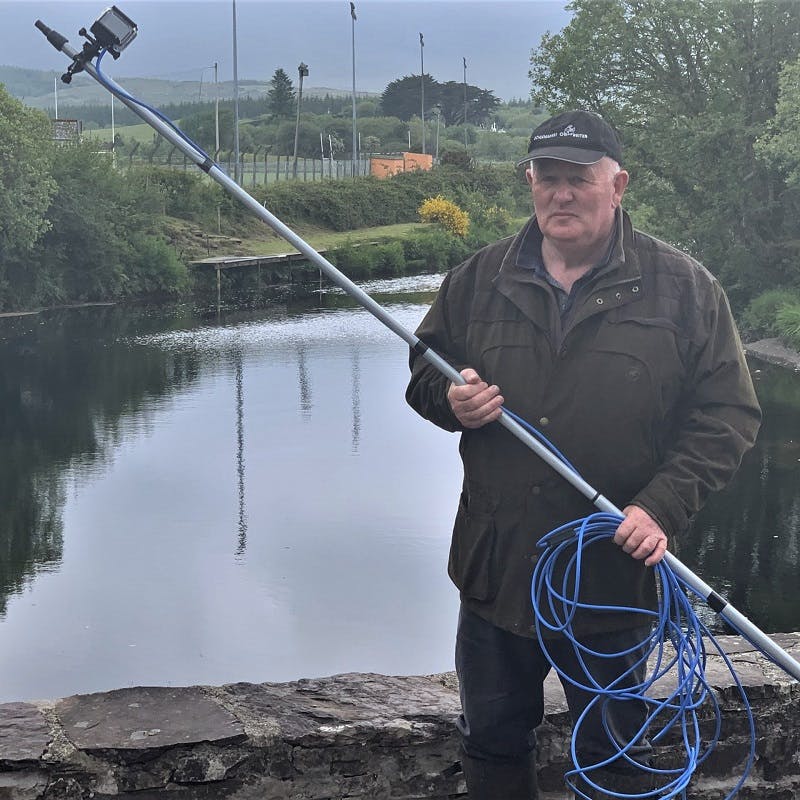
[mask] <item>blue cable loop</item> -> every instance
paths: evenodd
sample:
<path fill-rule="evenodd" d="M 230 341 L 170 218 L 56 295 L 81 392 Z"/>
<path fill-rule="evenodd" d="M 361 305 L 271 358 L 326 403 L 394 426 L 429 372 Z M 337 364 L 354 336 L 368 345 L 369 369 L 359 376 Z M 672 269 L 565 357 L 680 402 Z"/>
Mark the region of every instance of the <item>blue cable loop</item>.
<path fill-rule="evenodd" d="M 98 55 L 95 62 L 95 69 L 100 83 L 105 88 L 113 95 L 121 97 L 147 110 L 168 126 L 184 141 L 192 147 L 207 160 L 214 163 L 212 158 L 207 154 L 205 150 L 201 147 L 181 130 L 173 121 L 157 109 L 132 95 L 120 87 L 113 86 L 103 73 L 101 69 L 101 62 L 104 56 L 108 51 L 104 48 Z"/>
<path fill-rule="evenodd" d="M 530 589 L 539 644 L 561 679 L 595 696 L 573 726 L 570 751 L 574 767 L 565 774 L 566 783 L 578 798 L 590 799 L 581 786 L 624 800 L 686 798 L 686 790 L 696 770 L 710 756 L 720 738 L 722 721 L 720 706 L 704 675 L 707 661 L 706 641 L 710 642 L 730 672 L 747 717 L 751 744 L 742 776 L 725 800 L 733 798 L 743 785 L 755 761 L 755 726 L 750 702 L 730 660 L 705 624 L 698 618 L 689 601 L 687 590 L 697 593 L 662 560 L 654 567 L 660 588 L 660 602 L 657 611 L 630 607 L 589 604 L 579 598 L 585 552 L 602 540 L 612 539 L 623 517 L 617 514 L 598 512 L 560 526 L 541 538 L 536 545 L 543 551 L 536 564 Z M 573 632 L 572 624 L 578 612 L 633 613 L 653 619 L 650 634 L 627 651 L 599 652 L 582 644 Z M 612 747 L 612 755 L 599 763 L 582 763 L 575 744 L 588 715 L 599 707 L 604 731 Z M 671 732 L 677 737 L 685 755 L 680 767 L 661 768 L 637 761 L 629 752 L 645 734 L 653 745 L 664 741 Z M 648 712 L 644 723 L 629 743 L 617 743 L 608 723 L 607 712 L 610 703 L 643 702 Z M 652 775 L 654 788 L 638 793 L 618 793 L 602 785 L 599 770 L 622 763 Z M 585 676 L 579 680 L 567 675 L 554 661 L 547 648 L 547 635 L 558 634 L 569 641 Z M 592 674 L 586 658 L 614 659 L 641 652 L 639 659 L 609 685 L 601 685 Z M 577 474 L 575 469 L 542 433 L 514 414 L 503 409 Z M 700 724 L 709 714 L 713 722 L 713 734 L 707 742 Z M 644 679 L 630 683 L 633 675 L 644 666 Z"/>

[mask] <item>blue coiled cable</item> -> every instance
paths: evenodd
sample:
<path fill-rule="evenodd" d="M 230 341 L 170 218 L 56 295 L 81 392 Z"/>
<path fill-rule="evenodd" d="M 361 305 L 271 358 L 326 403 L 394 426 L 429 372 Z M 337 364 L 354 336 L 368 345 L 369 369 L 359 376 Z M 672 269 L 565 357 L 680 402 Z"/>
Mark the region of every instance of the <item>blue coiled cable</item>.
<path fill-rule="evenodd" d="M 696 593 L 663 560 L 654 567 L 660 590 L 660 601 L 657 611 L 630 607 L 594 605 L 580 601 L 581 578 L 587 551 L 603 540 L 612 539 L 623 517 L 616 514 L 600 512 L 564 524 L 541 538 L 537 544 L 542 551 L 532 576 L 531 593 L 539 644 L 561 679 L 594 696 L 573 727 L 571 746 L 572 769 L 567 772 L 564 779 L 578 797 L 588 798 L 581 785 L 624 800 L 640 798 L 683 798 L 696 769 L 710 756 L 720 738 L 722 721 L 720 706 L 704 675 L 707 661 L 706 640 L 725 662 L 741 699 L 749 724 L 750 746 L 742 776 L 725 800 L 735 797 L 748 775 L 755 760 L 755 724 L 748 698 L 729 658 L 691 606 L 686 590 Z M 572 625 L 578 611 L 643 615 L 652 619 L 652 629 L 648 636 L 627 651 L 601 652 L 588 648 L 575 636 Z M 581 761 L 575 745 L 587 716 L 598 708 L 613 753 L 607 760 L 589 764 Z M 684 752 L 683 764 L 673 768 L 659 768 L 638 761 L 629 752 L 646 734 L 652 744 L 663 743 L 670 732 L 677 737 Z M 618 743 L 607 723 L 606 712 L 609 704 L 624 702 L 645 703 L 647 718 L 631 742 Z M 602 785 L 600 770 L 623 764 L 651 774 L 654 788 L 637 793 L 618 793 Z M 560 635 L 570 643 L 586 679 L 577 680 L 559 667 L 547 649 L 547 635 Z M 617 659 L 639 653 L 639 659 L 609 685 L 601 685 L 591 673 L 586 658 Z M 578 472 L 546 437 L 530 424 L 504 409 L 574 472 Z M 708 738 L 701 731 L 701 717 L 710 709 L 714 733 Z M 644 679 L 632 682 L 632 676 L 643 671 Z"/>
<path fill-rule="evenodd" d="M 174 131 L 180 138 L 191 146 L 208 161 L 212 161 L 208 153 L 187 135 L 169 118 L 157 109 L 132 95 L 120 87 L 112 84 L 101 71 L 101 63 L 104 56 L 108 51 L 104 48 L 98 55 L 95 62 L 95 68 L 99 82 L 113 95 L 118 96 L 141 107 L 146 109 Z"/>

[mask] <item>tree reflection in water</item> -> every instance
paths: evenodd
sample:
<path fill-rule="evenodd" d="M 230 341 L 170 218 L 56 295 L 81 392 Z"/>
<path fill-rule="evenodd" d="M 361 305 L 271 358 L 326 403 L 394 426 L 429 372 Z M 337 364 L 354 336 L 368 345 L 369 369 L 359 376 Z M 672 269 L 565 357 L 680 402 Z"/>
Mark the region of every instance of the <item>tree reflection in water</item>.
<path fill-rule="evenodd" d="M 775 367 L 757 365 L 755 369 L 756 385 L 764 416 L 756 447 L 746 455 L 735 479 L 727 489 L 712 497 L 698 516 L 686 540 L 679 548 L 679 557 L 757 625 L 768 632 L 800 630 L 800 601 L 797 591 L 800 580 L 799 538 L 800 534 L 800 375 Z"/>
<path fill-rule="evenodd" d="M 231 310 L 205 320 L 189 310 L 88 308 L 0 321 L 0 635 L 20 653 L 7 672 L 17 683 L 6 700 L 57 682 L 53 675 L 23 676 L 29 644 L 38 638 L 65 636 L 78 653 L 66 691 L 92 690 L 107 680 L 197 681 L 290 679 L 352 668 L 447 670 L 457 598 L 445 575 L 449 531 L 459 482 L 455 439 L 421 422 L 404 404 L 402 393 L 407 376 L 404 345 L 341 295 L 325 294 L 318 303 Z M 757 364 L 757 386 L 765 417 L 759 440 L 729 490 L 711 499 L 678 549 L 681 560 L 766 631 L 800 630 L 800 600 L 794 591 L 800 577 L 800 375 Z M 370 289 L 412 328 L 432 298 L 430 291 L 394 290 L 392 284 Z M 62 577 L 71 565 L 74 572 L 28 617 L 42 583 L 35 576 Z M 156 664 L 143 653 L 135 674 L 130 641 L 137 635 L 157 652 Z M 72 543 L 103 551 L 89 559 L 63 554 Z M 130 467 L 125 448 L 142 448 L 151 461 Z M 115 470 L 140 481 L 136 488 L 108 479 Z M 30 594 L 24 615 L 8 598 Z M 55 618 L 62 612 L 75 618 L 68 633 Z M 73 587 L 82 580 L 92 583 L 85 598 Z M 421 668 L 417 652 L 437 651 Z M 170 413 L 167 401 L 179 396 L 184 404 Z M 145 633 L 130 634 L 115 614 Z M 225 652 L 216 665 L 211 657 L 215 647 Z M 77 505 L 83 530 L 71 519 Z M 112 603 L 101 591 L 119 592 Z M 120 505 L 132 509 L 122 520 Z"/>

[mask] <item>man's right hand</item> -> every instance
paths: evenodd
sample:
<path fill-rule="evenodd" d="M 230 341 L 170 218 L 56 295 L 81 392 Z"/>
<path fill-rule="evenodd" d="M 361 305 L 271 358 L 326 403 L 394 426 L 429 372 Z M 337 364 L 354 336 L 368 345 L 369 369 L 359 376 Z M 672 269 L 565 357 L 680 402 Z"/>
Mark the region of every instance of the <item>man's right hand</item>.
<path fill-rule="evenodd" d="M 475 429 L 495 420 L 501 415 L 501 407 L 504 401 L 497 386 L 488 384 L 482 380 L 475 370 L 468 368 L 460 372 L 466 383 L 460 386 L 451 383 L 447 396 L 450 405 L 456 417 L 463 427 L 470 429 Z"/>

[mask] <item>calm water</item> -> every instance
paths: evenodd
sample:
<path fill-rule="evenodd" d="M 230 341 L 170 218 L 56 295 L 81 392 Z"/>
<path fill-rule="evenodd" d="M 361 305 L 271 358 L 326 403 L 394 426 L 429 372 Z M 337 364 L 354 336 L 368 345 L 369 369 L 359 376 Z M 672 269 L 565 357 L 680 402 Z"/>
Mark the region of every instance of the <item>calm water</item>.
<path fill-rule="evenodd" d="M 306 303 L 215 313 L 94 308 L 0 321 L 0 701 L 52 697 L 129 685 L 279 681 L 351 671 L 417 674 L 451 669 L 457 597 L 446 575 L 447 549 L 459 483 L 456 439 L 417 418 L 405 404 L 406 346 L 365 313 L 333 291 Z M 800 629 L 798 533 L 800 525 L 800 376 L 764 369 L 757 382 L 767 416 L 759 448 L 747 458 L 735 486 L 707 508 L 679 556 L 765 629 Z M 410 329 L 421 319 L 439 279 L 424 276 L 365 287 Z"/>

